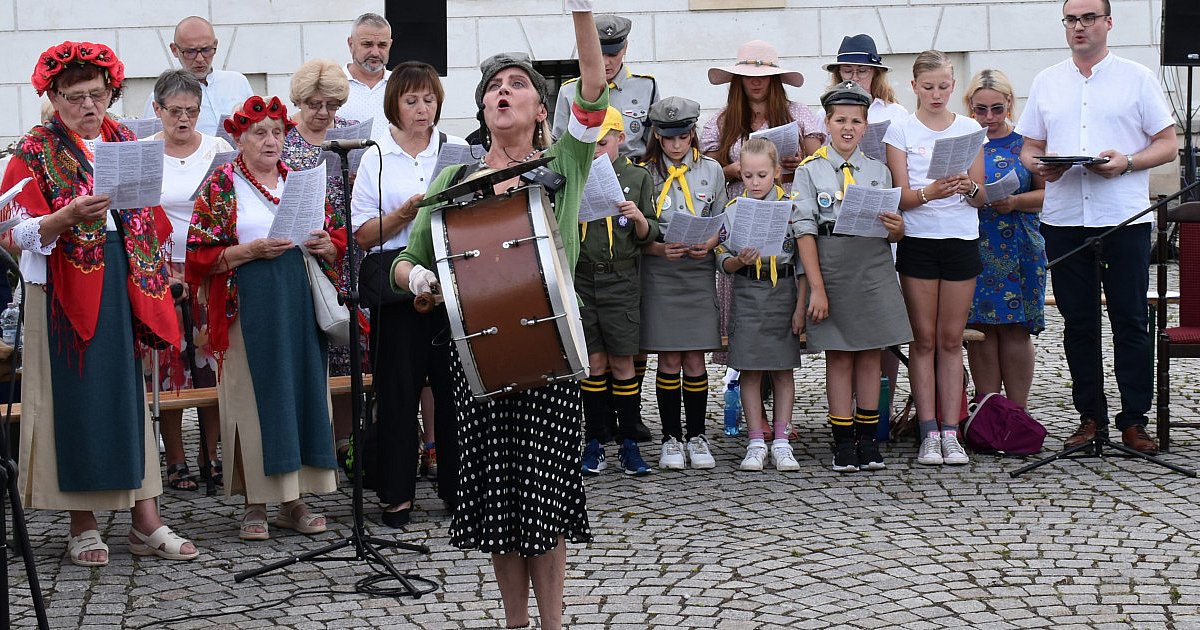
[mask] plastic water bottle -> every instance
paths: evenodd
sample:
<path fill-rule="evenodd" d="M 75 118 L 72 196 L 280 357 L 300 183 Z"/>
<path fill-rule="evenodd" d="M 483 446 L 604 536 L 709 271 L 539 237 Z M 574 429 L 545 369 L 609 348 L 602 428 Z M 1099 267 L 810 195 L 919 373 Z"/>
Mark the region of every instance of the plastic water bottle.
<path fill-rule="evenodd" d="M 19 314 L 19 307 L 14 303 L 10 303 L 7 307 L 0 315 L 0 337 L 6 345 L 16 348 Z"/>
<path fill-rule="evenodd" d="M 880 399 L 878 408 L 879 418 L 876 440 L 880 442 L 885 442 L 890 440 L 890 418 L 891 404 L 890 385 L 888 377 L 882 375 L 880 385 Z"/>
<path fill-rule="evenodd" d="M 724 430 L 726 436 L 737 436 L 740 432 L 740 426 L 739 422 L 741 411 L 739 382 L 735 380 L 729 383 L 725 393 Z"/>

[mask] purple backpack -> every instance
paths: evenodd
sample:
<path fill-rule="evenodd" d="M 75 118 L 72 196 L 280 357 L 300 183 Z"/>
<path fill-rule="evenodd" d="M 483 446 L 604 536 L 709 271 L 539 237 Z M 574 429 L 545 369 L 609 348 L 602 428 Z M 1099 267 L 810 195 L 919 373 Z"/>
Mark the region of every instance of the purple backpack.
<path fill-rule="evenodd" d="M 1041 451 L 1047 430 L 1023 408 L 998 393 L 990 393 L 971 402 L 969 406 L 969 415 L 963 427 L 963 437 L 967 446 L 977 452 L 1010 455 L 1031 455 Z"/>

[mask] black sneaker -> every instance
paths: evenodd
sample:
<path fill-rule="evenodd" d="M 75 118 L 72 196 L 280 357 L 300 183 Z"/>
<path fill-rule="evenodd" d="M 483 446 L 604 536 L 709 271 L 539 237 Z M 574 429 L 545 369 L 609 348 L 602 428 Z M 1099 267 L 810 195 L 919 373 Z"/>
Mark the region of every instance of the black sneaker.
<path fill-rule="evenodd" d="M 882 470 L 886 468 L 883 458 L 879 450 L 877 442 L 873 439 L 868 439 L 864 438 L 859 440 L 857 447 L 857 456 L 858 466 L 860 470 L 869 470 L 871 471 Z"/>
<path fill-rule="evenodd" d="M 846 473 L 858 472 L 859 468 L 859 463 L 856 443 L 852 440 L 835 441 L 834 448 L 833 470 L 837 472 Z"/>

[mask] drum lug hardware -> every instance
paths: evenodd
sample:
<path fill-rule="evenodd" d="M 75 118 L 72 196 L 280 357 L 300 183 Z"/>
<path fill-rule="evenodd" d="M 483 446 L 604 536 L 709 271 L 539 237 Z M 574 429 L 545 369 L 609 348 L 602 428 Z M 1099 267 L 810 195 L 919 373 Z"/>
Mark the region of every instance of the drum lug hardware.
<path fill-rule="evenodd" d="M 537 325 L 537 324 L 565 317 L 565 313 L 563 314 L 555 315 L 550 317 L 529 319 L 530 318 L 523 318 L 520 320 L 520 324 L 527 327 Z"/>
<path fill-rule="evenodd" d="M 532 236 L 519 239 L 515 239 L 503 242 L 501 246 L 505 249 L 515 247 L 519 245 L 523 242 L 549 238 L 545 236 Z"/>
<path fill-rule="evenodd" d="M 496 390 L 477 395 L 473 395 L 473 398 L 478 399 L 486 399 L 494 396 L 513 392 L 516 388 L 516 384 L 511 384 Z"/>
<path fill-rule="evenodd" d="M 572 380 L 577 379 L 584 374 L 584 370 L 580 370 L 573 373 L 559 376 L 548 374 L 543 375 L 548 384 L 566 380 Z"/>
<path fill-rule="evenodd" d="M 444 258 L 438 259 L 437 263 L 443 260 L 452 260 L 458 258 L 462 258 L 467 259 L 477 257 L 479 257 L 481 254 L 480 250 L 468 250 L 460 254 L 449 255 Z"/>
<path fill-rule="evenodd" d="M 453 341 L 457 342 L 481 336 L 486 336 L 498 334 L 498 327 L 492 326 L 475 333 L 466 335 L 462 337 L 454 337 Z"/>

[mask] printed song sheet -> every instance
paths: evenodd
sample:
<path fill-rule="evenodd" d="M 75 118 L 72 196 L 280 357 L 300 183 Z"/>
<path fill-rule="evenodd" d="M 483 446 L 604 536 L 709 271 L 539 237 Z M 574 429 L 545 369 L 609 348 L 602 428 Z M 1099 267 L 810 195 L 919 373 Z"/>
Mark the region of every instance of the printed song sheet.
<path fill-rule="evenodd" d="M 594 160 L 581 197 L 581 203 L 579 211 L 579 222 L 587 222 L 601 218 L 619 214 L 618 204 L 626 200 L 624 193 L 608 155 L 602 155 Z"/>
<path fill-rule="evenodd" d="M 329 128 L 326 132 L 325 140 L 349 140 L 370 139 L 373 125 L 373 119 L 369 119 L 350 126 L 339 128 Z M 370 147 L 348 152 L 349 166 L 349 173 L 352 175 L 356 174 L 362 155 Z M 340 165 L 337 165 L 337 172 L 340 173 Z"/>
<path fill-rule="evenodd" d="M 94 151 L 94 195 L 110 195 L 110 208 L 115 209 L 132 209 L 158 205 L 160 201 L 163 172 L 163 158 L 164 142 L 160 140 L 135 142 L 97 142 Z"/>
<path fill-rule="evenodd" d="M 881 189 L 857 185 L 850 185 L 842 201 L 834 228 L 835 234 L 871 237 L 887 237 L 888 233 L 879 216 L 885 212 L 897 212 L 901 192 L 900 188 Z"/>
<path fill-rule="evenodd" d="M 158 117 L 151 117 L 149 118 L 121 118 L 117 121 L 129 128 L 135 135 L 139 139 L 147 138 L 164 129 L 162 122 Z"/>
<path fill-rule="evenodd" d="M 308 170 L 290 172 L 288 176 L 268 237 L 273 238 L 288 239 L 300 246 L 311 237 L 311 232 L 322 228 L 324 224 L 327 180 L 325 176 L 326 170 L 319 166 Z"/>
<path fill-rule="evenodd" d="M 685 244 L 690 246 L 706 242 L 718 233 L 726 220 L 723 214 L 710 217 L 694 216 L 688 212 L 676 211 L 670 215 L 667 229 L 664 235 L 664 242 Z"/>
<path fill-rule="evenodd" d="M 208 166 L 206 172 L 191 195 L 190 199 L 194 200 L 200 195 L 202 188 L 208 180 L 211 175 L 220 167 L 234 160 L 239 152 L 236 151 L 218 152 Z"/>
<path fill-rule="evenodd" d="M 3 210 L 8 203 L 20 193 L 24 186 L 34 179 L 31 177 L 26 177 L 11 188 L 0 195 L 0 210 Z M 16 216 L 4 222 L 0 223 L 0 235 L 7 233 L 24 219 L 19 216 Z"/>
<path fill-rule="evenodd" d="M 787 227 L 793 208 L 793 201 L 770 201 L 739 197 L 731 214 L 731 225 L 729 229 L 729 242 L 732 249 L 739 251 L 749 248 L 756 248 L 762 258 L 783 255 L 783 242 L 787 236 Z"/>
<path fill-rule="evenodd" d="M 994 182 L 990 182 L 985 185 L 985 199 L 988 204 L 1008 197 L 1020 187 L 1020 181 L 1016 174 L 1016 170 L 1010 170 L 1004 177 Z"/>
<path fill-rule="evenodd" d="M 798 124 L 794 121 L 783 125 L 753 132 L 748 137 L 753 138 L 763 137 L 775 144 L 780 158 L 791 157 L 799 154 L 799 129 Z"/>
<path fill-rule="evenodd" d="M 443 169 L 449 166 L 463 164 L 470 164 L 479 162 L 487 152 L 482 145 L 468 145 L 445 143 L 440 147 L 437 161 L 435 165 L 432 177 L 436 179 Z"/>
<path fill-rule="evenodd" d="M 869 157 L 882 161 L 886 161 L 886 149 L 883 142 L 883 138 L 892 121 L 886 120 L 878 123 L 868 124 L 859 145 L 860 150 Z"/>
<path fill-rule="evenodd" d="M 966 172 L 979 153 L 986 141 L 987 129 L 982 127 L 978 130 L 964 135 L 951 138 L 942 138 L 935 141 L 931 157 L 927 178 L 935 180 Z"/>

